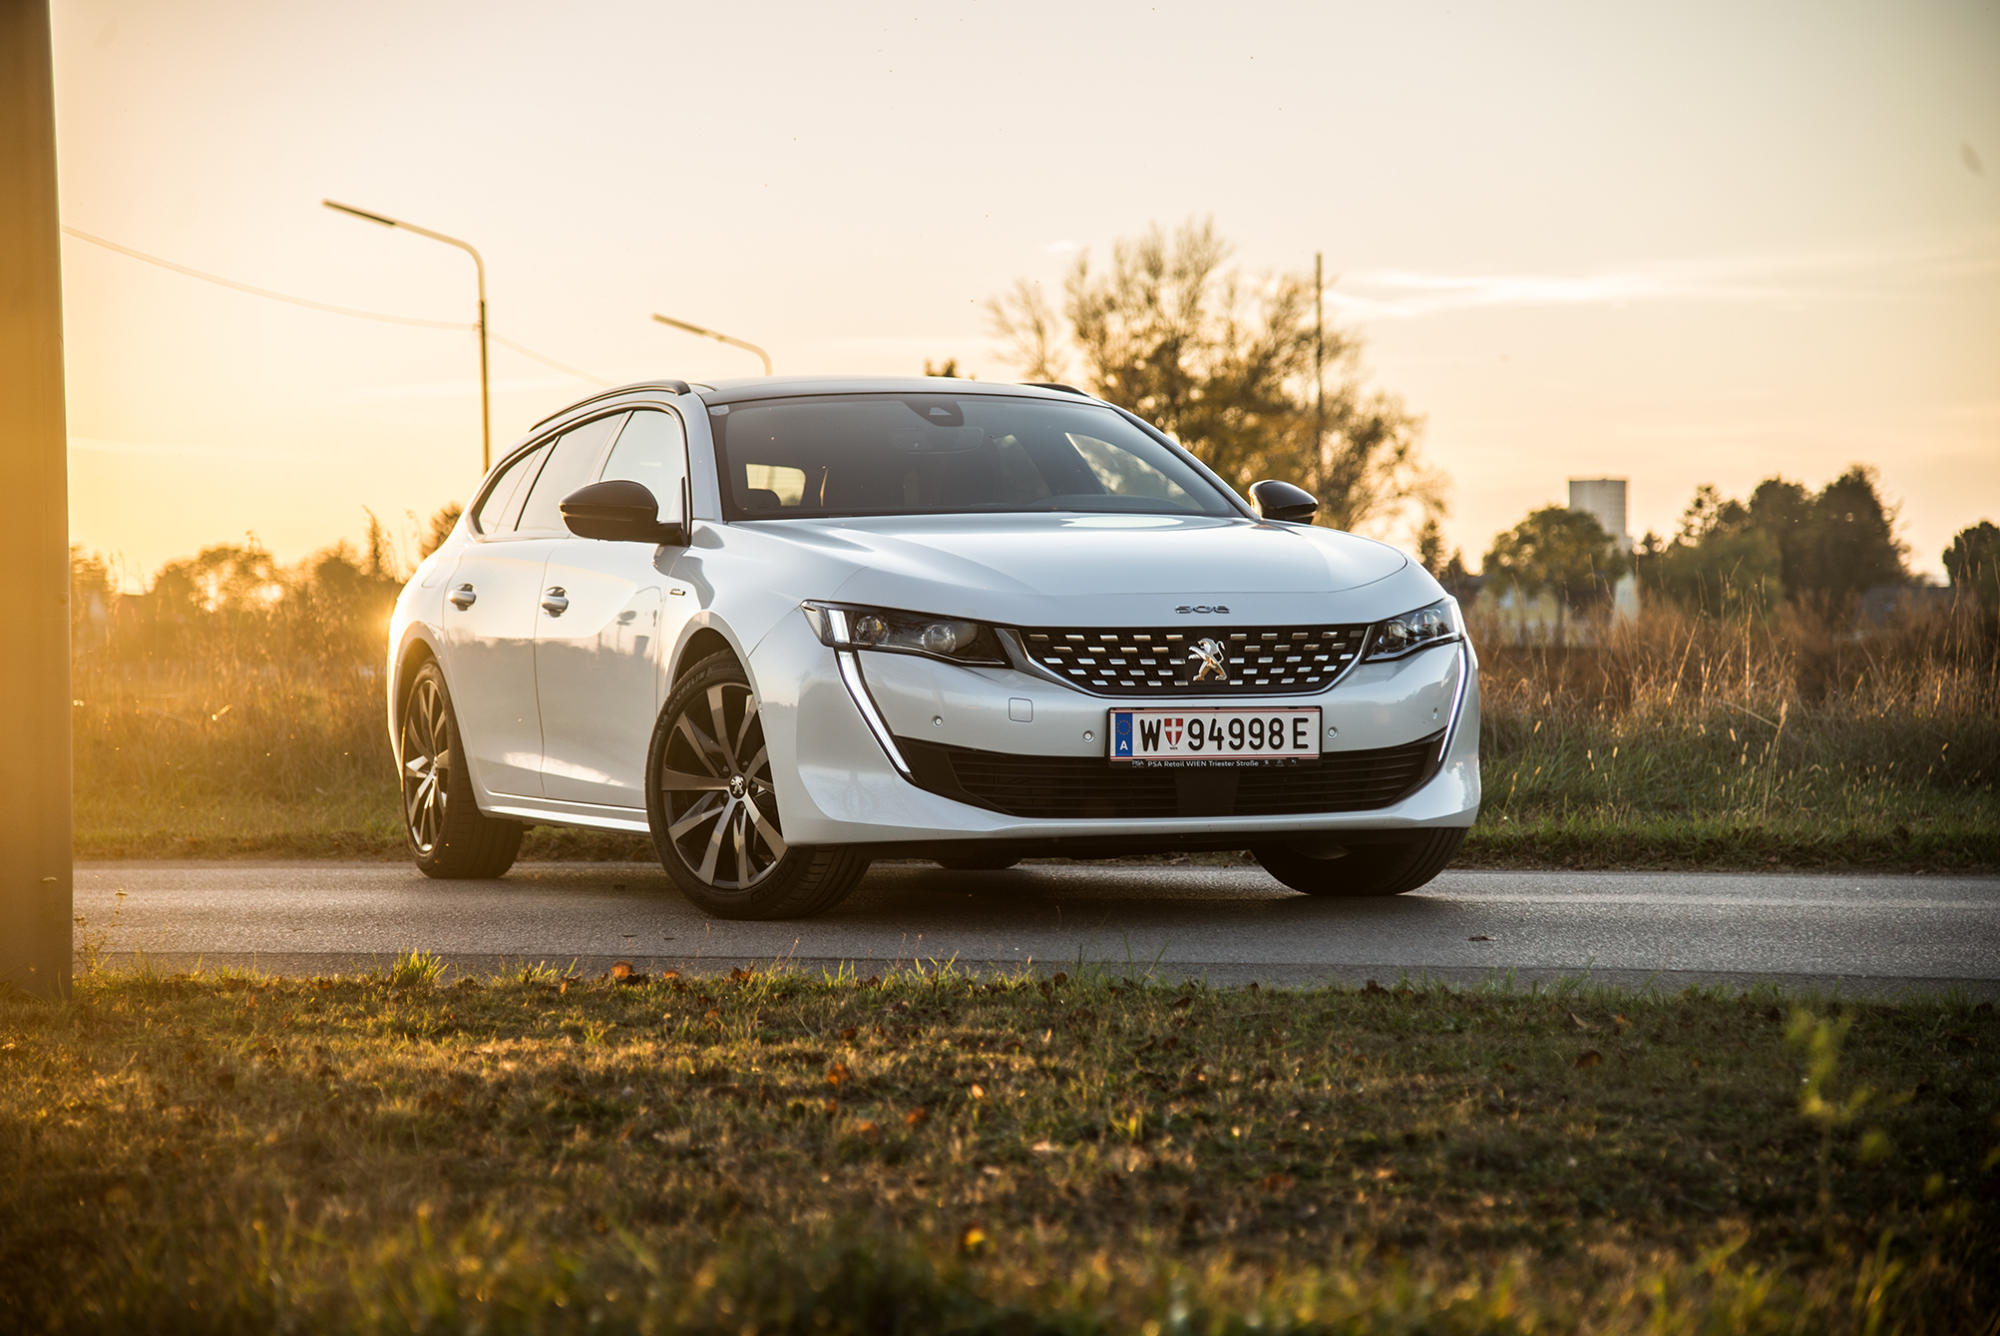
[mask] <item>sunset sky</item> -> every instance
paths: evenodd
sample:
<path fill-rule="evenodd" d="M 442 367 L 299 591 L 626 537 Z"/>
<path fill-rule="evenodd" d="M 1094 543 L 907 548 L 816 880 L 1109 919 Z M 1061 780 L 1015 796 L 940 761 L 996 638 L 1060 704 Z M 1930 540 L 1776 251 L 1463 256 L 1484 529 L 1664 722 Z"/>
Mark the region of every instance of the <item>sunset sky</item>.
<path fill-rule="evenodd" d="M 1077 251 L 1210 214 L 1248 272 L 1305 271 L 1325 252 L 1331 316 L 1362 332 L 1370 376 L 1427 418 L 1425 455 L 1450 477 L 1448 535 L 1475 565 L 1494 534 L 1583 475 L 1630 477 L 1633 532 L 1670 531 L 1698 483 L 1739 495 L 1773 472 L 1818 486 L 1855 461 L 1876 464 L 1922 572 L 1959 527 L 2000 514 L 2000 3 L 1458 4 L 582 4 L 54 0 L 61 208 L 67 227 L 240 282 L 338 305 L 438 322 L 472 320 L 472 265 L 460 252 L 321 209 L 328 196 L 467 238 L 486 255 L 493 332 L 605 381 L 754 374 L 754 357 L 651 324 L 656 309 L 764 344 L 782 372 L 912 373 L 949 356 L 986 380 L 1012 376 L 982 312 L 985 300 L 1024 276 L 1055 289 Z M 369 506 L 398 532 L 474 486 L 479 455 L 476 346 L 470 331 L 390 324 L 301 308 L 192 279 L 69 235 L 63 244 L 73 537 L 140 581 L 164 560 L 253 532 L 285 560 L 361 530 Z M 596 384 L 494 346 L 494 450 Z"/>

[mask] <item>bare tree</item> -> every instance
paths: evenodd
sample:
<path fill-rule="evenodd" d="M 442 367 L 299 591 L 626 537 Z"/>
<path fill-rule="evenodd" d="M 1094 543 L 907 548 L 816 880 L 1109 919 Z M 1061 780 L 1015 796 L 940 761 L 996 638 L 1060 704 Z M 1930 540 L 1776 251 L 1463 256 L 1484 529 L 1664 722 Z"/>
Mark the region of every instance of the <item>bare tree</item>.
<path fill-rule="evenodd" d="M 995 329 L 1011 343 L 1011 359 L 1028 381 L 1061 382 L 1065 374 L 1059 317 L 1048 304 L 1039 285 L 1022 279 L 1005 295 L 988 300 L 988 310 Z"/>
<path fill-rule="evenodd" d="M 1262 477 L 1280 477 L 1309 487 L 1322 501 L 1321 522 L 1348 529 L 1395 515 L 1434 516 L 1443 511 L 1440 483 L 1418 458 L 1420 423 L 1394 396 L 1365 387 L 1360 366 L 1360 340 L 1347 330 L 1327 329 L 1322 348 L 1331 383 L 1314 385 L 1314 291 L 1311 279 L 1287 274 L 1250 280 L 1228 264 L 1231 248 L 1208 220 L 1191 220 L 1169 234 L 1156 225 L 1139 238 L 1115 242 L 1109 267 L 1095 270 L 1086 252 L 1066 278 L 1060 318 L 1036 285 L 1024 280 L 987 304 L 994 332 L 1007 343 L 1012 361 L 1028 380 L 1061 381 L 1075 358 L 1087 389 L 1160 425 L 1241 490 Z"/>

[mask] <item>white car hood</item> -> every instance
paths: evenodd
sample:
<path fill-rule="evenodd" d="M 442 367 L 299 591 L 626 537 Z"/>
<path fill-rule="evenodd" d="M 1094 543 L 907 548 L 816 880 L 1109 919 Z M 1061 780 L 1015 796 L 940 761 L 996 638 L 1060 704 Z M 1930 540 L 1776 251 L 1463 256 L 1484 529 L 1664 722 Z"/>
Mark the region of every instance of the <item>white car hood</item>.
<path fill-rule="evenodd" d="M 1014 625 L 1151 624 L 1187 616 L 1179 607 L 1212 608 L 1239 624 L 1378 620 L 1437 597 L 1427 576 L 1393 548 L 1338 531 L 1236 518 L 1073 513 L 883 517 L 759 522 L 740 526 L 812 553 L 811 566 L 851 568 L 838 587 L 805 596 L 971 617 Z M 1413 573 L 1423 587 L 1406 592 L 1397 576 Z"/>

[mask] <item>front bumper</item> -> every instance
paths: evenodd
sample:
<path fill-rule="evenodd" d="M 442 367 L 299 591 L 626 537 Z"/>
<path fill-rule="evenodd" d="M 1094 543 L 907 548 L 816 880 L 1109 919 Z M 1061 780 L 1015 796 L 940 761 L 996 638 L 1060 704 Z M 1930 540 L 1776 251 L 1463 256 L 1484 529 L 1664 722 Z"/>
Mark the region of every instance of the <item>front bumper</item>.
<path fill-rule="evenodd" d="M 1011 669 L 963 667 L 907 654 L 835 651 L 821 644 L 801 617 L 775 628 L 750 656 L 785 835 L 791 843 L 917 845 L 965 840 L 1115 842 L 1128 847 L 1210 844 L 1275 835 L 1356 834 L 1472 824 L 1479 805 L 1477 662 L 1466 642 L 1430 648 L 1400 660 L 1358 665 L 1327 690 L 1305 695 L 1160 700 L 1092 696 L 1046 679 Z M 1108 714 L 1113 707 L 1168 704 L 1321 708 L 1323 756 L 1405 749 L 1426 738 L 1438 738 L 1421 784 L 1393 803 L 1364 810 L 1256 815 L 1022 817 L 930 792 L 911 777 L 924 766 L 918 752 L 939 748 L 1050 758 L 1053 770 L 1105 757 Z"/>

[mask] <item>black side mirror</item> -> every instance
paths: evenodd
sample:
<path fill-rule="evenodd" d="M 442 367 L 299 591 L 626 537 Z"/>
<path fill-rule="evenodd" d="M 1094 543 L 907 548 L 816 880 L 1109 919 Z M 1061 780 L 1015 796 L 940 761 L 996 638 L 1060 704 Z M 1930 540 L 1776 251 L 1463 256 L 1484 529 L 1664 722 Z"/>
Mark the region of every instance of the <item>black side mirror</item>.
<path fill-rule="evenodd" d="M 660 522 L 656 498 L 643 484 L 628 480 L 609 480 L 583 487 L 563 499 L 559 507 L 566 527 L 579 537 L 611 541 L 628 541 L 683 546 L 689 540 L 685 524 Z"/>
<path fill-rule="evenodd" d="M 1310 522 L 1317 510 L 1319 503 L 1311 494 L 1296 486 L 1285 482 L 1267 479 L 1254 483 L 1249 490 L 1251 499 L 1262 517 L 1268 520 L 1295 522 Z"/>

